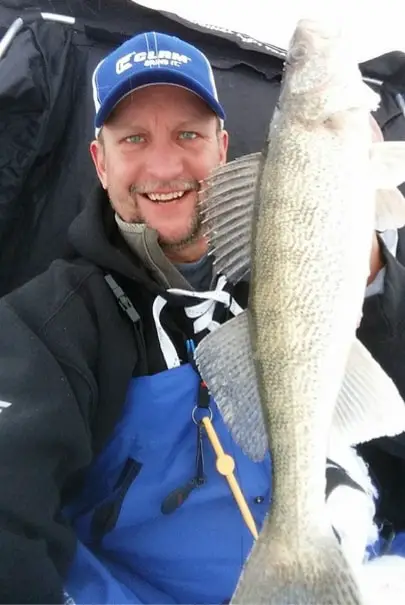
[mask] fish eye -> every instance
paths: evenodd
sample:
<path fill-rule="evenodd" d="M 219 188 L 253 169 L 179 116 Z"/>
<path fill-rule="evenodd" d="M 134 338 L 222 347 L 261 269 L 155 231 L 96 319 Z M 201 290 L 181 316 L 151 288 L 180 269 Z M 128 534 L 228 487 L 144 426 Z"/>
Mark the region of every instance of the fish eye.
<path fill-rule="evenodd" d="M 286 58 L 286 64 L 289 65 L 299 62 L 306 58 L 308 51 L 307 46 L 303 44 L 298 44 L 292 47 L 289 51 Z"/>

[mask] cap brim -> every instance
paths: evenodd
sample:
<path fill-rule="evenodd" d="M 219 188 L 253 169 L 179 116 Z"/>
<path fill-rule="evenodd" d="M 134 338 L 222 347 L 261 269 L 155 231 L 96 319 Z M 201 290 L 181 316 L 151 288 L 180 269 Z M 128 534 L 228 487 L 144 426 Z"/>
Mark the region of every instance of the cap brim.
<path fill-rule="evenodd" d="M 199 96 L 222 120 L 225 120 L 226 116 L 223 108 L 216 98 L 212 95 L 192 77 L 180 73 L 175 69 L 161 68 L 152 68 L 137 74 L 130 74 L 117 86 L 111 90 L 104 100 L 99 110 L 96 115 L 95 122 L 96 128 L 100 128 L 104 123 L 117 104 L 126 96 L 137 89 L 152 84 L 172 84 L 180 86 Z"/>

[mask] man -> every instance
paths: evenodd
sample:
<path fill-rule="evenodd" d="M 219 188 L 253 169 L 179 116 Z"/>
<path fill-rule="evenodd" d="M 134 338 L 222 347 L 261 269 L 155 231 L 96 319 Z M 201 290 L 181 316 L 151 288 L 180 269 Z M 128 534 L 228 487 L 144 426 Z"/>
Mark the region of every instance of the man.
<path fill-rule="evenodd" d="M 232 440 L 192 365 L 192 346 L 214 323 L 226 320 L 230 311 L 220 304 L 167 300 L 167 287 L 204 291 L 229 287 L 216 281 L 197 211 L 199 182 L 227 158 L 228 134 L 223 128 L 225 113 L 218 100 L 211 68 L 205 56 L 184 41 L 152 31 L 132 38 L 106 58 L 96 69 L 93 78 L 97 136 L 90 149 L 101 185 L 70 229 L 71 257 L 54 262 L 47 272 L 0 301 L 0 520 L 0 599 L 2 603 L 137 603 L 223 603 L 230 599 L 253 539 L 226 484 L 216 470 L 214 452 L 197 419 L 208 413 L 224 449 L 236 459 L 237 479 L 259 530 L 267 510 L 271 491 L 269 454 L 261 464 L 250 462 Z M 370 284 L 386 263 L 385 288 L 389 292 L 397 278 L 404 284 L 403 269 L 374 234 Z M 246 305 L 247 286 L 242 282 L 231 293 L 239 305 Z"/>

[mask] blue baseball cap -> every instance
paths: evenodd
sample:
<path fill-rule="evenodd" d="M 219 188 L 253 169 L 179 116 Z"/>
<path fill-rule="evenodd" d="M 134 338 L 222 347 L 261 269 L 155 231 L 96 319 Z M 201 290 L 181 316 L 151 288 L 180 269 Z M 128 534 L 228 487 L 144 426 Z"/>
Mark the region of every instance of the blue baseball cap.
<path fill-rule="evenodd" d="M 152 31 L 136 35 L 124 43 L 107 56 L 97 65 L 92 77 L 94 103 L 96 111 L 95 122 L 96 132 L 100 129 L 116 105 L 127 95 L 138 88 L 153 84 L 172 84 L 180 86 L 194 93 L 204 100 L 213 111 L 221 120 L 225 120 L 225 111 L 219 102 L 212 68 L 206 56 L 194 46 L 174 36 Z"/>

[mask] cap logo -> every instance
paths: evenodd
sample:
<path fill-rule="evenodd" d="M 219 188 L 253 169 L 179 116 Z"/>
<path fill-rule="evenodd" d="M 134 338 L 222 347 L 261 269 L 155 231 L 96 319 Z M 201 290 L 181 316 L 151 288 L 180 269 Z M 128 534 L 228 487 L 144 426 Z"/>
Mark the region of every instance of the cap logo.
<path fill-rule="evenodd" d="M 131 53 L 125 55 L 116 61 L 116 73 L 119 75 L 131 68 L 132 65 L 137 64 L 141 64 L 145 67 L 162 66 L 170 66 L 179 67 L 191 61 L 192 59 L 186 55 L 175 52 L 165 50 L 161 50 L 157 52 L 154 51 Z"/>

